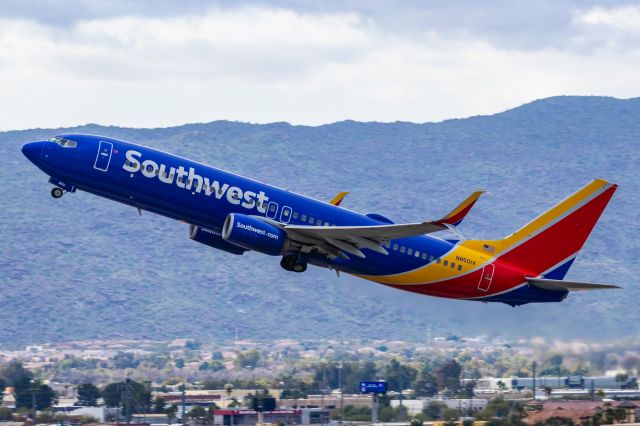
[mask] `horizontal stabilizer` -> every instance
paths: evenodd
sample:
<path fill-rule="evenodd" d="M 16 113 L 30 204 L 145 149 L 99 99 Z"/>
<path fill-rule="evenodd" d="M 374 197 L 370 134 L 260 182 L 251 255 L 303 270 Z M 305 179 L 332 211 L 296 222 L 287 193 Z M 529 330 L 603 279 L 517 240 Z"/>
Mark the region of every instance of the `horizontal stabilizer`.
<path fill-rule="evenodd" d="M 562 291 L 578 291 L 595 290 L 618 289 L 621 287 L 615 285 L 594 283 L 559 280 L 535 278 L 526 278 L 526 281 L 531 285 L 545 290 Z"/>

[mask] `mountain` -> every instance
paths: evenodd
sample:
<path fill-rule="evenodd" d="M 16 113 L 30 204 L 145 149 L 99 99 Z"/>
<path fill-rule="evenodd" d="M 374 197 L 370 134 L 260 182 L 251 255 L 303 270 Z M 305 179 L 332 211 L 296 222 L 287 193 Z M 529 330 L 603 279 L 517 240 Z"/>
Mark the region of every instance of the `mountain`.
<path fill-rule="evenodd" d="M 38 342 L 117 337 L 163 339 L 186 337 L 207 341 L 232 338 L 237 333 L 242 338 L 370 338 L 425 339 L 428 332 L 444 334 L 611 338 L 640 332 L 640 264 L 638 260 L 640 167 L 640 98 L 625 100 L 601 97 L 554 97 L 536 101 L 498 114 L 420 124 L 403 122 L 387 123 L 346 121 L 314 127 L 290 125 L 286 123 L 254 124 L 224 121 L 151 129 L 132 129 L 91 124 L 69 129 L 42 129 L 0 132 L 2 242 L 0 297 L 0 344 L 7 346 Z M 571 279 L 614 283 L 623 286 L 623 290 L 573 294 L 563 303 L 517 307 L 433 298 L 410 294 L 313 267 L 302 275 L 282 271 L 277 258 L 251 253 L 236 257 L 190 241 L 184 224 L 147 213 L 139 217 L 135 209 L 84 193 L 68 194 L 58 200 L 51 199 L 45 175 L 26 160 L 19 151 L 23 143 L 67 132 L 102 134 L 158 148 L 328 201 L 340 190 L 352 191 L 342 205 L 357 211 L 380 213 L 399 222 L 440 217 L 477 188 L 488 190 L 460 228 L 468 238 L 498 238 L 508 234 L 594 178 L 602 177 L 621 185 L 567 277 Z"/>

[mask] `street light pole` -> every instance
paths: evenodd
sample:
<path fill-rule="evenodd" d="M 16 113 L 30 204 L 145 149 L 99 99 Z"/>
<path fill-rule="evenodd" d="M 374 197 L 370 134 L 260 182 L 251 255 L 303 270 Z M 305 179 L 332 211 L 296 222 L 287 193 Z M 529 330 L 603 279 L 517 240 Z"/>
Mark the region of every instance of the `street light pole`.
<path fill-rule="evenodd" d="M 343 394 L 344 394 L 343 390 L 342 377 L 343 363 L 341 360 L 340 363 L 337 367 L 338 371 L 339 386 L 340 392 L 340 422 L 343 423 L 344 421 L 344 401 Z"/>
<path fill-rule="evenodd" d="M 33 415 L 33 417 L 34 425 L 36 421 L 35 418 L 37 412 L 36 399 L 36 381 L 33 379 L 30 380 L 31 385 L 32 405 Z"/>

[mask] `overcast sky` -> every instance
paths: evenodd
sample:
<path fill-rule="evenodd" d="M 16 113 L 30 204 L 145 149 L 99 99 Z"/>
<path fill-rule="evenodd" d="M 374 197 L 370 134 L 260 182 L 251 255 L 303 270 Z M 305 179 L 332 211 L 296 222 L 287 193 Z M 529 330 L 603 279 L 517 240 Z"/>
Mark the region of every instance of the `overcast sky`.
<path fill-rule="evenodd" d="M 152 127 L 225 119 L 255 122 L 287 121 L 296 124 L 321 124 L 343 120 L 424 122 L 498 112 L 536 99 L 556 95 L 603 95 L 625 98 L 640 96 L 640 2 L 543 0 L 535 1 L 334 1 L 228 1 L 22 0 L 0 1 L 0 130 L 68 126 L 91 122 L 136 127 Z"/>

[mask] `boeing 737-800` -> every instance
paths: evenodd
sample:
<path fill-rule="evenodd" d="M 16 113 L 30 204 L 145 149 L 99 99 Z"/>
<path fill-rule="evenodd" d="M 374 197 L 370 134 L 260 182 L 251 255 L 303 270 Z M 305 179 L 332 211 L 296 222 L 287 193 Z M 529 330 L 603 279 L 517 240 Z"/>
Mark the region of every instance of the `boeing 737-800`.
<path fill-rule="evenodd" d="M 25 156 L 49 176 L 54 198 L 80 190 L 188 223 L 190 238 L 213 248 L 237 255 L 252 251 L 281 257 L 281 266 L 288 271 L 303 272 L 309 264 L 350 274 L 388 286 L 417 293 L 448 298 L 504 303 L 514 306 L 534 302 L 556 302 L 564 300 L 570 291 L 617 288 L 611 285 L 569 281 L 563 279 L 616 189 L 616 185 L 597 179 L 510 235 L 498 240 L 439 239 L 434 233 L 449 230 L 460 236 L 457 227 L 483 192 L 474 193 L 443 218 L 414 223 L 398 224 L 378 214 L 361 214 L 338 206 L 346 193 L 341 193 L 329 203 L 320 201 L 158 150 L 106 137 L 77 134 L 68 134 L 24 145 L 22 150 Z"/>

